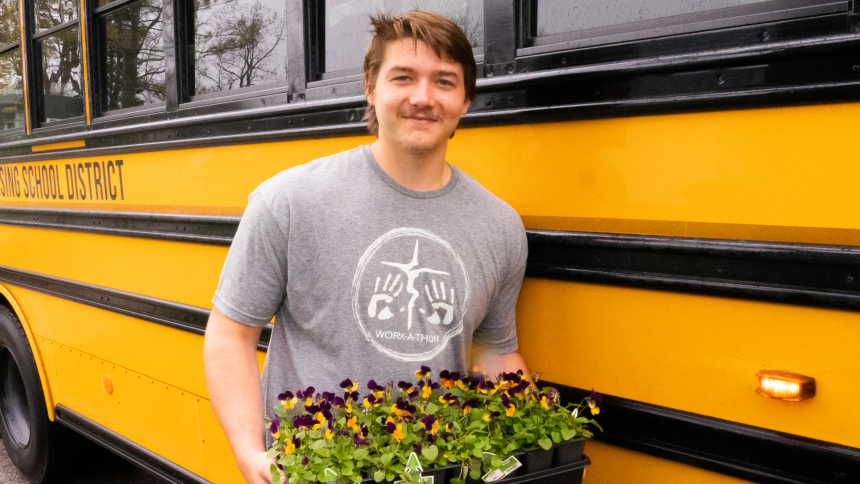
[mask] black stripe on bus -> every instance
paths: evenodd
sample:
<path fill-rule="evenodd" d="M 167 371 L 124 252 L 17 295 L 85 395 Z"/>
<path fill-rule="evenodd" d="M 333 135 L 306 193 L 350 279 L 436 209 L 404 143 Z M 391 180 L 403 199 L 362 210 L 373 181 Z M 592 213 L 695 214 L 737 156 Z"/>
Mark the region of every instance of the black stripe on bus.
<path fill-rule="evenodd" d="M 526 276 L 615 285 L 834 308 L 860 310 L 860 247 L 828 245 L 582 232 L 528 230 L 529 254 Z M 43 209 L 0 208 L 0 223 L 33 227 L 221 245 L 230 245 L 241 217 Z"/>
<path fill-rule="evenodd" d="M 210 484 L 210 481 L 203 478 L 109 429 L 58 403 L 55 408 L 56 421 L 82 435 L 122 458 L 143 469 L 167 483 L 174 484 Z"/>
<path fill-rule="evenodd" d="M 123 291 L 5 266 L 0 266 L 0 281 L 53 296 L 129 316 L 200 335 L 204 334 L 210 311 L 207 309 Z M 266 352 L 271 335 L 271 326 L 267 325 L 263 330 L 258 345 L 258 350 Z"/>
<path fill-rule="evenodd" d="M 0 224 L 90 233 L 170 240 L 229 246 L 236 231 L 240 217 L 158 213 L 128 212 L 6 207 L 0 207 Z"/>
<path fill-rule="evenodd" d="M 603 427 L 604 433 L 595 429 L 595 439 L 603 442 L 758 483 L 796 484 L 801 483 L 860 483 L 860 449 L 687 412 L 610 395 L 603 395 L 604 399 L 600 412 L 596 419 Z M 579 403 L 591 393 L 586 390 L 546 382 L 542 384 L 559 389 L 563 401 Z"/>
<path fill-rule="evenodd" d="M 860 310 L 860 247 L 824 245 L 599 233 L 548 231 L 528 231 L 529 253 L 527 276 L 739 298 L 854 310 Z"/>
<path fill-rule="evenodd" d="M 567 67 L 589 52 L 564 52 L 519 58 L 511 62 L 512 74 L 478 80 L 478 95 L 461 121 L 463 127 L 489 126 L 655 114 L 851 101 L 860 100 L 860 36 L 838 32 L 847 27 L 844 14 L 803 21 L 826 24 L 823 36 L 782 41 L 770 41 L 693 53 L 675 53 L 635 59 L 604 59 L 603 63 L 588 63 Z M 64 134 L 23 137 L 0 145 L 0 163 L 35 161 L 210 146 L 359 135 L 368 133 L 361 119 L 365 103 L 363 95 L 317 101 L 301 101 L 260 109 L 260 98 L 250 98 L 224 108 L 213 107 L 180 109 L 174 117 L 144 122 L 134 118 L 112 124 L 96 120 L 93 125 L 71 128 Z M 53 143 L 86 139 L 86 147 L 31 154 L 31 144 Z"/>

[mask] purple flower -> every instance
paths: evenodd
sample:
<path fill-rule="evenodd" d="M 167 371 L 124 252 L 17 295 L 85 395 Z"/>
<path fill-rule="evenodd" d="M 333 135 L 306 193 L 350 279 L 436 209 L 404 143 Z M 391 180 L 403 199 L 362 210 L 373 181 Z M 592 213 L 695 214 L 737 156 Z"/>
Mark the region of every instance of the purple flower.
<path fill-rule="evenodd" d="M 360 396 L 359 392 L 355 391 L 353 392 L 345 392 L 344 395 L 344 401 L 350 401 L 350 400 L 354 401 L 358 401 L 360 397 Z"/>
<path fill-rule="evenodd" d="M 428 415 L 421 419 L 421 423 L 423 424 L 424 428 L 424 430 L 429 431 L 432 429 L 434 423 L 436 422 L 437 418 L 433 415 Z"/>
<path fill-rule="evenodd" d="M 341 407 L 345 405 L 345 401 L 343 398 L 339 397 L 334 397 L 333 402 L 334 406 L 339 407 Z"/>
<path fill-rule="evenodd" d="M 305 405 L 305 409 L 308 413 L 313 414 L 314 414 L 320 411 L 320 406 L 318 405 Z"/>
<path fill-rule="evenodd" d="M 411 383 L 403 381 L 399 381 L 397 387 L 405 392 L 412 388 L 413 385 Z"/>
<path fill-rule="evenodd" d="M 385 390 L 385 387 L 377 384 L 374 380 L 370 380 L 367 385 L 368 389 L 374 392 L 380 392 Z"/>
<path fill-rule="evenodd" d="M 366 438 L 367 437 L 369 433 L 369 429 L 366 425 L 362 423 L 360 427 L 361 431 L 361 435 Z"/>
<path fill-rule="evenodd" d="M 335 396 L 333 393 L 329 392 L 323 392 L 322 397 L 323 400 L 330 403 L 334 400 Z"/>
<path fill-rule="evenodd" d="M 278 395 L 278 400 L 290 400 L 295 397 L 294 396 L 292 392 L 287 391 L 283 393 Z"/>
<path fill-rule="evenodd" d="M 364 438 L 363 438 L 357 433 L 353 435 L 353 442 L 355 446 L 368 445 L 368 441 Z"/>
<path fill-rule="evenodd" d="M 590 400 L 597 406 L 599 406 L 603 401 L 603 397 L 599 394 L 593 389 L 591 389 Z"/>
<path fill-rule="evenodd" d="M 271 434 L 275 434 L 278 432 L 280 424 L 280 419 L 279 417 L 275 417 L 272 421 L 270 427 L 270 432 Z"/>
<path fill-rule="evenodd" d="M 351 392 L 356 391 L 358 387 L 358 383 L 353 383 L 350 379 L 346 379 L 340 383 L 340 388 L 344 389 L 347 392 Z"/>
<path fill-rule="evenodd" d="M 307 455 L 304 455 L 302 459 L 302 464 L 303 466 L 307 466 L 309 462 L 309 459 Z"/>
<path fill-rule="evenodd" d="M 420 455 L 423 448 L 423 445 L 421 444 L 414 444 L 413 446 L 413 450 L 415 453 Z"/>
<path fill-rule="evenodd" d="M 308 414 L 297 416 L 293 417 L 292 422 L 295 428 L 299 429 L 304 428 L 308 428 L 312 426 L 315 422 L 312 416 Z"/>
<path fill-rule="evenodd" d="M 392 434 L 394 433 L 396 429 L 396 425 L 393 422 L 389 421 L 386 424 L 386 431 L 387 433 Z"/>

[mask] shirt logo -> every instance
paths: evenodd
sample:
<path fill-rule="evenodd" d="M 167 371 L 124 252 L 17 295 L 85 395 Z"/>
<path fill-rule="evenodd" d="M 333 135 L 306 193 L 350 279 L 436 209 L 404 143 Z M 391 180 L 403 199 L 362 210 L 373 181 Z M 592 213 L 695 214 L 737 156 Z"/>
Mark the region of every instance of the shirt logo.
<path fill-rule="evenodd" d="M 391 358 L 403 361 L 424 361 L 432 358 L 444 349 L 451 338 L 463 331 L 463 318 L 467 310 L 470 287 L 463 262 L 448 242 L 427 231 L 413 228 L 397 228 L 383 235 L 370 245 L 360 258 L 353 282 L 352 300 L 354 317 L 366 339 L 377 349 Z"/>

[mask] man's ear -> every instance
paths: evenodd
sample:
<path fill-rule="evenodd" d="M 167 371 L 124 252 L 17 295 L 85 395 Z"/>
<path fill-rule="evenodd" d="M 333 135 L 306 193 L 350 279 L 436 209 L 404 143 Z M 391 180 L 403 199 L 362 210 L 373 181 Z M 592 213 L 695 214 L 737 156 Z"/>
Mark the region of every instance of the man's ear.
<path fill-rule="evenodd" d="M 365 96 L 369 106 L 373 106 L 375 101 L 374 91 L 369 91 L 369 73 L 365 72 L 364 77 L 364 90 Z"/>
<path fill-rule="evenodd" d="M 466 114 L 470 105 L 471 101 L 467 100 L 465 100 L 465 101 L 460 115 L 462 116 Z"/>

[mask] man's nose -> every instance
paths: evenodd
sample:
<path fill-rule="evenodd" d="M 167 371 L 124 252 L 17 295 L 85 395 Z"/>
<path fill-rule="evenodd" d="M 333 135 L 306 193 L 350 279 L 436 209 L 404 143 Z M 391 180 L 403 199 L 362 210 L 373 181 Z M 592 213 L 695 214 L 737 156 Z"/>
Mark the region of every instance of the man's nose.
<path fill-rule="evenodd" d="M 433 98 L 432 83 L 428 80 L 422 80 L 416 83 L 410 100 L 413 105 L 422 106 L 426 106 L 432 104 Z"/>

